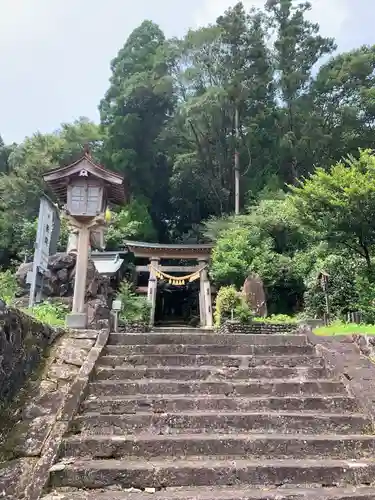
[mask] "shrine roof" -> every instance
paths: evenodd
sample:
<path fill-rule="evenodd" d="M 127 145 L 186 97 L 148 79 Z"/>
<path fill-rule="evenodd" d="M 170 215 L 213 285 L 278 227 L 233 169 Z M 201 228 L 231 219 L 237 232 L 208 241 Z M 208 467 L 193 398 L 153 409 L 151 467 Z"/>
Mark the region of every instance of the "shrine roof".
<path fill-rule="evenodd" d="M 125 240 L 124 243 L 129 250 L 129 251 L 133 253 L 135 257 L 144 257 L 167 258 L 183 258 L 187 259 L 192 258 L 208 258 L 210 255 L 214 244 L 166 244 L 142 242 L 137 241 Z"/>
<path fill-rule="evenodd" d="M 61 202 L 66 202 L 67 191 L 67 187 L 72 178 L 78 177 L 81 171 L 85 170 L 95 178 L 100 180 L 107 186 L 109 201 L 115 204 L 123 204 L 126 200 L 124 185 L 124 178 L 118 174 L 108 170 L 94 161 L 86 148 L 82 157 L 70 165 L 62 167 L 58 167 L 46 173 L 43 178 L 46 183 L 56 195 Z"/>

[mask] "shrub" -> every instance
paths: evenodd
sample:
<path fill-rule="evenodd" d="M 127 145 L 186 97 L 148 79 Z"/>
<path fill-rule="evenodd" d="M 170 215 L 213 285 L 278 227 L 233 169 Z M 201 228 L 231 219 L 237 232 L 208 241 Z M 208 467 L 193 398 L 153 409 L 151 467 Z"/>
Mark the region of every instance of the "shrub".
<path fill-rule="evenodd" d="M 65 326 L 65 317 L 68 312 L 68 308 L 63 303 L 57 302 L 52 303 L 46 300 L 44 303 L 38 304 L 31 308 L 25 311 L 29 314 L 42 323 L 47 324 L 53 326 Z"/>
<path fill-rule="evenodd" d="M 306 281 L 306 291 L 304 296 L 305 302 L 305 312 L 312 318 L 322 318 L 326 310 L 325 295 L 320 282 L 318 278 L 319 272 L 324 271 L 329 275 L 328 282 L 328 294 L 331 318 L 345 319 L 348 312 L 355 310 L 359 297 L 355 286 L 356 274 L 358 271 L 358 261 L 346 255 L 332 254 L 323 259 L 318 259 L 315 265 Z"/>
<path fill-rule="evenodd" d="M 236 307 L 234 311 L 234 319 L 238 321 L 243 324 L 250 323 L 248 322 L 252 321 L 254 316 L 253 313 L 246 303 L 242 300 L 240 302 Z"/>
<path fill-rule="evenodd" d="M 266 318 L 254 318 L 255 321 L 263 323 L 274 324 L 295 324 L 299 321 L 296 317 L 280 314 L 276 314 L 278 315 L 272 315 Z"/>
<path fill-rule="evenodd" d="M 225 319 L 229 319 L 234 311 L 240 304 L 240 298 L 238 292 L 234 286 L 224 286 L 219 289 L 216 299 L 215 310 L 214 317 L 216 326 L 220 326 Z"/>
<path fill-rule="evenodd" d="M 14 300 L 18 287 L 14 273 L 10 270 L 0 272 L 0 298 L 8 304 L 9 304 Z"/>
<path fill-rule="evenodd" d="M 124 280 L 119 287 L 119 292 L 117 297 L 122 303 L 122 309 L 119 316 L 120 320 L 128 323 L 137 322 L 148 322 L 150 317 L 150 305 L 148 301 L 145 297 L 140 296 L 135 293 L 130 283 Z"/>

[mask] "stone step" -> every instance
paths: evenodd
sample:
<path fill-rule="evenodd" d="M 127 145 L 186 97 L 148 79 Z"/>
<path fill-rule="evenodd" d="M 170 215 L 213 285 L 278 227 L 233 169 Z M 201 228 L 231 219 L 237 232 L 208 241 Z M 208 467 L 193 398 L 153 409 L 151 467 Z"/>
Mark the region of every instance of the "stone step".
<path fill-rule="evenodd" d="M 317 367 L 324 366 L 324 359 L 313 355 L 283 355 L 277 356 L 213 355 L 167 355 L 133 355 L 129 356 L 107 355 L 102 356 L 98 361 L 98 366 L 109 366 L 113 367 L 120 366 L 141 366 L 154 367 L 177 366 L 202 366 L 237 367 L 245 368 L 262 366 L 279 367 Z"/>
<path fill-rule="evenodd" d="M 328 486 L 368 485 L 373 483 L 375 471 L 375 461 L 333 460 L 326 459 L 316 460 L 264 460 L 260 461 L 240 460 L 231 461 L 225 460 L 217 460 L 199 457 L 195 457 L 190 460 L 155 460 L 151 461 L 137 460 L 78 460 L 72 463 L 57 463 L 51 470 L 50 478 L 52 487 L 65 487 L 86 489 L 103 488 L 113 486 L 119 488 L 159 488 L 183 486 L 206 486 L 247 485 L 263 487 L 277 485 L 301 485 Z"/>
<path fill-rule="evenodd" d="M 149 411 L 154 413 L 196 411 L 247 411 L 273 411 L 277 410 L 298 411 L 323 411 L 336 413 L 343 412 L 353 412 L 358 411 L 358 404 L 355 398 L 347 396 L 305 397 L 276 397 L 270 396 L 255 398 L 244 398 L 226 397 L 222 395 L 207 395 L 203 397 L 189 396 L 168 396 L 159 395 L 138 397 L 134 396 L 127 396 L 114 398 L 110 397 L 98 398 L 92 395 L 82 403 L 82 411 L 96 412 L 103 414 L 120 414 L 135 413 L 139 411 Z"/>
<path fill-rule="evenodd" d="M 283 344 L 265 345 L 253 345 L 249 344 L 237 345 L 223 345 L 207 344 L 196 345 L 174 344 L 153 344 L 149 345 L 107 345 L 104 349 L 103 354 L 121 356 L 125 356 L 137 354 L 146 355 L 169 355 L 173 354 L 198 355 L 244 355 L 248 356 L 257 355 L 279 355 L 308 354 L 313 355 L 316 348 L 312 345 L 287 345 Z"/>
<path fill-rule="evenodd" d="M 275 379 L 271 381 L 267 379 L 262 379 L 247 381 L 216 381 L 210 382 L 193 380 L 189 381 L 169 380 L 153 380 L 143 379 L 143 380 L 124 382 L 105 380 L 89 383 L 89 394 L 93 394 L 97 396 L 110 396 L 115 397 L 119 396 L 149 394 L 180 395 L 189 395 L 194 394 L 198 395 L 213 394 L 218 394 L 235 397 L 253 396 L 284 396 L 299 395 L 303 396 L 322 395 L 340 395 L 347 394 L 346 386 L 341 382 L 324 379 L 318 379 L 314 381 L 304 381 L 296 379 Z"/>
<path fill-rule="evenodd" d="M 309 379 L 319 379 L 327 376 L 327 369 L 324 367 L 313 368 L 309 367 L 297 367 L 293 368 L 283 367 L 274 367 L 260 366 L 262 367 L 248 368 L 243 369 L 235 367 L 230 368 L 208 367 L 204 368 L 194 367 L 170 367 L 158 368 L 136 367 L 128 368 L 124 367 L 110 368 L 96 368 L 96 380 L 136 380 L 148 378 L 153 379 L 192 380 L 255 379 L 284 379 L 288 378 Z"/>
<path fill-rule="evenodd" d="M 143 458 L 147 460 L 164 457 L 184 458 L 190 456 L 217 456 L 228 460 L 241 457 L 255 459 L 274 458 L 278 459 L 285 458 L 316 459 L 314 458 L 349 459 L 370 458 L 374 455 L 375 447 L 375 437 L 360 435 L 296 435 L 272 435 L 266 434 L 260 435 L 238 434 L 234 435 L 200 434 L 184 434 L 180 435 L 103 436 L 68 437 L 63 443 L 61 451 L 61 457 L 90 457 L 94 459 L 130 457 Z"/>
<path fill-rule="evenodd" d="M 98 492 L 93 490 L 87 491 L 64 491 L 48 494 L 41 499 L 43 500 L 375 500 L 374 488 L 368 487 L 330 488 L 321 488 L 307 489 L 303 487 L 297 489 L 288 487 L 276 488 L 264 488 L 254 489 L 246 487 L 204 487 L 188 488 L 184 487 L 182 488 L 168 488 L 151 494 L 147 492 L 138 492 L 132 488 L 127 491 L 115 491 L 112 489 L 106 491 Z"/>
<path fill-rule="evenodd" d="M 180 345 L 212 345 L 229 346 L 252 345 L 303 345 L 307 344 L 307 339 L 306 335 L 292 334 L 274 334 L 270 335 L 264 334 L 232 334 L 228 335 L 201 333 L 183 333 L 167 334 L 157 333 L 135 334 L 111 333 L 108 340 L 108 345 Z"/>
<path fill-rule="evenodd" d="M 169 325 L 171 326 L 163 325 L 160 326 L 156 326 L 151 329 L 151 333 L 175 334 L 179 334 L 183 333 L 188 334 L 188 333 L 193 334 L 213 334 L 218 335 L 212 326 L 212 328 L 208 327 L 195 327 L 179 325 Z"/>
<path fill-rule="evenodd" d="M 207 411 L 208 412 L 195 412 L 154 414 L 147 412 L 140 412 L 136 414 L 120 415 L 103 415 L 96 413 L 87 413 L 77 416 L 72 423 L 71 434 L 87 434 L 110 435 L 139 434 L 143 432 L 150 432 L 154 434 L 171 435 L 184 433 L 192 433 L 197 434 L 214 432 L 222 434 L 248 431 L 253 433 L 292 434 L 290 433 L 311 434 L 333 433 L 346 435 L 371 433 L 373 428 L 369 419 L 361 414 L 336 414 L 287 412 L 283 411 L 275 412 L 244 412 L 240 413 Z"/>

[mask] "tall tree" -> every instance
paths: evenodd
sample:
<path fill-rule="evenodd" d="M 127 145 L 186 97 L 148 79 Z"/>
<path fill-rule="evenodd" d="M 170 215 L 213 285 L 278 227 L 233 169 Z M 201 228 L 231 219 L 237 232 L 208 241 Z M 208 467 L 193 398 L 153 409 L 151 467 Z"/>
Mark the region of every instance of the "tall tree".
<path fill-rule="evenodd" d="M 110 81 L 110 87 L 100 105 L 101 120 L 106 132 L 104 147 L 105 158 L 111 167 L 125 175 L 134 196 L 140 195 L 149 200 L 151 214 L 157 224 L 162 219 L 168 202 L 168 190 L 169 172 L 166 156 L 161 148 L 159 137 L 174 108 L 173 82 L 170 73 L 170 63 L 164 35 L 158 26 L 150 21 L 144 21 L 129 37 L 125 44 L 111 64 L 112 75 Z"/>
<path fill-rule="evenodd" d="M 256 120 L 260 112 L 264 112 L 268 105 L 272 104 L 272 68 L 270 62 L 270 54 L 266 47 L 263 17 L 260 12 L 252 10 L 250 15 L 246 13 L 243 4 L 240 2 L 233 7 L 227 10 L 224 15 L 217 18 L 217 25 L 221 28 L 222 56 L 222 66 L 226 73 L 226 86 L 228 97 L 233 106 L 234 118 L 233 116 L 235 145 L 234 160 L 234 183 L 235 213 L 239 215 L 240 207 L 240 138 L 244 139 L 241 130 L 245 122 L 244 115 L 248 117 L 248 121 Z M 247 135 L 247 142 L 251 144 L 251 131 Z"/>
<path fill-rule="evenodd" d="M 306 227 L 310 227 L 323 239 L 335 247 L 347 249 L 365 259 L 368 269 L 372 266 L 372 255 L 375 242 L 375 157 L 371 150 L 360 151 L 359 158 L 349 157 L 345 160 L 334 165 L 329 171 L 319 168 L 308 178 L 300 182 L 297 187 L 292 188 L 293 196 L 290 197 L 290 201 L 295 208 L 301 223 Z"/>
<path fill-rule="evenodd" d="M 331 54 L 335 48 L 334 39 L 322 37 L 319 33 L 319 25 L 311 22 L 306 18 L 306 14 L 311 8 L 311 4 L 306 2 L 295 5 L 293 0 L 268 0 L 266 6 L 269 13 L 269 18 L 277 39 L 274 44 L 274 54 L 276 77 L 278 88 L 278 95 L 282 105 L 279 114 L 279 123 L 281 131 L 280 143 L 282 156 L 281 158 L 280 173 L 283 179 L 288 182 L 293 182 L 299 175 L 304 174 L 311 163 L 308 158 L 310 146 L 309 135 L 313 128 L 311 119 L 307 120 L 312 104 L 309 94 L 313 69 L 323 56 Z"/>
<path fill-rule="evenodd" d="M 0 174 L 9 174 L 11 170 L 11 169 L 9 162 L 9 157 L 16 146 L 16 144 L 11 145 L 7 145 L 6 146 L 0 134 Z"/>
<path fill-rule="evenodd" d="M 312 94 L 314 106 L 321 125 L 314 132 L 321 135 L 318 139 L 320 144 L 319 161 L 320 166 L 328 166 L 337 161 L 344 155 L 350 154 L 358 155 L 358 148 L 368 148 L 373 142 L 375 122 L 375 45 L 373 46 L 365 46 L 347 53 L 340 54 L 330 60 L 321 67 L 312 86 Z"/>
<path fill-rule="evenodd" d="M 240 2 L 219 18 L 216 25 L 193 32 L 189 32 L 182 45 L 183 70 L 180 75 L 184 91 L 175 124 L 186 145 L 186 149 L 177 153 L 173 160 L 172 193 L 174 206 L 182 206 L 188 189 L 197 195 L 192 201 L 191 212 L 194 223 L 199 223 L 202 218 L 233 211 L 235 206 L 236 178 L 238 184 L 240 171 L 242 176 L 242 196 L 249 187 L 247 180 L 251 175 L 256 176 L 259 164 L 267 157 L 274 130 L 274 106 L 271 59 L 267 48 L 264 27 L 264 17 L 258 12 L 245 13 L 243 6 Z M 242 153 L 236 164 L 236 177 L 234 167 L 235 151 Z M 239 121 L 236 128 L 236 114 Z"/>

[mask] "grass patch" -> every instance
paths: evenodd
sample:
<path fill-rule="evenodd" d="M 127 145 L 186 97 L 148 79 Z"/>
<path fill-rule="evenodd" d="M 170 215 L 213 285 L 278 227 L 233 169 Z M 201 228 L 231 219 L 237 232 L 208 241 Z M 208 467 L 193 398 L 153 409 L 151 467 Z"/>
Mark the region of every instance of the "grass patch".
<path fill-rule="evenodd" d="M 261 323 L 272 324 L 280 325 L 281 324 L 297 324 L 299 319 L 294 316 L 291 316 L 280 314 L 277 315 L 272 315 L 264 318 L 262 317 L 254 317 L 253 316 L 252 321 Z"/>
<path fill-rule="evenodd" d="M 63 327 L 65 324 L 65 317 L 69 309 L 63 304 L 57 301 L 53 303 L 48 301 L 44 302 L 33 307 L 29 309 L 24 309 L 23 311 L 34 318 L 38 321 L 47 325 L 54 327 Z"/>
<path fill-rule="evenodd" d="M 334 323 L 328 326 L 319 327 L 313 330 L 314 334 L 320 336 L 336 336 L 356 334 L 369 335 L 375 335 L 375 325 L 362 324 L 340 323 Z"/>

